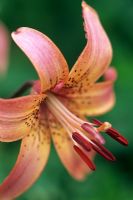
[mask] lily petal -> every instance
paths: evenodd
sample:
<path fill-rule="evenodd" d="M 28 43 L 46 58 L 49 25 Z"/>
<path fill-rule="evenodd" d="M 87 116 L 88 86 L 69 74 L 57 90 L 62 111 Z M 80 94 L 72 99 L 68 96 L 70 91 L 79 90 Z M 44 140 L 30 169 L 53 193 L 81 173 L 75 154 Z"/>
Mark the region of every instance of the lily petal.
<path fill-rule="evenodd" d="M 49 126 L 52 137 L 54 144 L 56 150 L 58 154 L 61 161 L 71 176 L 78 180 L 80 180 L 84 179 L 87 173 L 91 172 L 91 171 L 81 159 L 75 152 L 73 148 L 73 144 L 72 140 L 65 129 L 62 126 L 52 115 L 50 118 L 49 116 Z M 91 160 L 94 154 L 93 152 L 89 152 L 89 157 Z"/>
<path fill-rule="evenodd" d="M 29 188 L 36 180 L 39 176 L 43 169 L 46 164 L 48 157 L 50 149 L 50 141 L 49 134 L 45 127 L 41 126 L 38 130 L 38 135 L 36 131 L 37 130 L 32 130 L 29 135 L 25 137 L 22 141 L 19 155 L 15 165 L 9 175 L 3 182 L 0 186 L 0 199 L 2 200 L 13 199 L 21 194 Z"/>
<path fill-rule="evenodd" d="M 17 31 L 12 33 L 12 37 L 16 43 L 24 52 L 28 57 L 33 64 L 35 68 L 36 69 L 41 81 L 41 85 L 42 91 L 43 92 L 48 89 L 52 88 L 56 85 L 61 82 L 65 82 L 68 77 L 68 67 L 65 59 L 59 50 L 53 42 L 45 35 L 38 31 L 31 28 L 22 27 L 24 28 L 19 28 Z"/>
<path fill-rule="evenodd" d="M 0 141 L 9 142 L 17 140 L 23 138 L 31 129 L 31 128 L 35 122 L 36 124 L 37 118 L 36 120 L 38 112 L 40 103 L 41 103 L 42 99 L 44 99 L 45 95 L 30 95 L 28 96 L 11 99 L 0 99 Z"/>
<path fill-rule="evenodd" d="M 89 92 L 87 92 L 77 97 L 73 97 L 69 98 L 69 104 L 67 104 L 68 108 L 71 110 L 75 110 L 75 112 L 78 108 L 80 114 L 84 115 L 93 116 L 100 115 L 104 113 L 105 113 L 112 108 L 115 102 L 115 97 L 111 82 L 106 82 L 104 83 L 98 83 L 93 85 L 92 88 L 89 89 Z"/>
<path fill-rule="evenodd" d="M 96 83 L 92 85 L 89 87 L 84 87 L 80 88 L 80 87 L 67 88 L 63 88 L 60 92 L 60 98 L 63 98 L 63 100 L 62 100 L 68 108 L 70 110 L 76 112 L 78 111 L 81 115 L 85 115 L 92 116 L 100 115 L 106 112 L 112 108 L 115 102 L 115 95 L 113 89 L 115 79 L 116 81 L 117 74 L 115 69 L 113 68 L 109 68 L 104 75 L 105 81 Z M 64 99 L 67 97 L 67 100 Z"/>
<path fill-rule="evenodd" d="M 111 61 L 112 57 L 112 48 L 109 40 L 101 24 L 98 16 L 96 12 L 89 6 L 83 1 L 82 4 L 83 11 L 84 25 L 85 30 L 87 39 L 87 43 L 83 51 L 79 57 L 77 61 L 73 67 L 69 75 L 68 81 L 66 85 L 67 87 L 71 87 L 76 85 L 81 84 L 83 79 L 87 79 L 88 80 L 88 84 L 92 84 L 93 83 L 105 72 L 109 65 Z"/>
<path fill-rule="evenodd" d="M 83 98 L 84 97 L 88 97 L 89 100 L 89 97 L 97 96 L 101 95 L 110 90 L 111 91 L 113 90 L 113 86 L 114 82 L 115 81 L 117 77 L 117 73 L 115 69 L 112 67 L 110 67 L 104 74 L 104 80 L 103 82 L 99 82 L 92 85 L 88 85 L 87 82 L 86 83 L 84 79 L 84 85 L 77 85 L 77 87 L 67 88 L 69 87 L 64 87 L 56 94 L 60 94 L 62 96 L 69 98 L 75 98 L 79 97 Z"/>
<path fill-rule="evenodd" d="M 4 23 L 0 22 L 0 74 L 4 74 L 6 72 L 8 63 L 8 59 L 9 43 L 9 39 L 8 32 L 6 28 L 3 24 Z"/>

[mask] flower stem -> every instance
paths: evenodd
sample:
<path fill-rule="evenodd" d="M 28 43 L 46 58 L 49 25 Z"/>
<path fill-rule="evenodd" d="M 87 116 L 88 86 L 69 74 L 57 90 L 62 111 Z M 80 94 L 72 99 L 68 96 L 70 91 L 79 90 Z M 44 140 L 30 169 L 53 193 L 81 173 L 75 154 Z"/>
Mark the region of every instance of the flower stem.
<path fill-rule="evenodd" d="M 24 83 L 18 90 L 13 93 L 14 94 L 9 97 L 11 98 L 19 97 L 21 95 L 33 86 L 34 82 L 35 81 L 28 81 Z"/>

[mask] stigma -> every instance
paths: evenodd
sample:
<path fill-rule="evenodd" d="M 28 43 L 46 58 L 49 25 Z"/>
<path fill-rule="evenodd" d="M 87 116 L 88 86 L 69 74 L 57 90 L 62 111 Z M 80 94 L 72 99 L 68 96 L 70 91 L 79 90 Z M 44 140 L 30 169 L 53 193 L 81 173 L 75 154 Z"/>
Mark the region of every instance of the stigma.
<path fill-rule="evenodd" d="M 92 122 L 82 119 L 78 117 L 65 106 L 59 99 L 56 95 L 50 92 L 47 95 L 47 97 L 46 104 L 50 112 L 51 112 L 64 128 L 67 132 L 73 143 L 73 148 L 74 150 L 81 158 L 87 165 L 91 170 L 95 170 L 96 169 L 95 165 L 91 159 L 89 158 L 90 152 L 90 151 L 94 151 L 98 153 L 100 155 L 107 160 L 111 161 L 115 161 L 116 159 L 114 155 L 107 149 L 106 149 L 104 145 L 105 141 L 103 137 L 104 133 L 108 135 L 115 140 L 120 143 L 126 146 L 128 145 L 128 141 L 116 130 L 115 130 L 109 122 L 102 122 L 96 119 L 93 119 Z"/>

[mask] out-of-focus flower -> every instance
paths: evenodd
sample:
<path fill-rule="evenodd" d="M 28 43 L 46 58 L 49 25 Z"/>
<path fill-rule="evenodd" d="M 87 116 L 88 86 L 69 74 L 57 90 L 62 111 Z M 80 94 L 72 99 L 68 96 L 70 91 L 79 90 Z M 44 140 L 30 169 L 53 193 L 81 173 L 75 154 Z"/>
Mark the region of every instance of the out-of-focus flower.
<path fill-rule="evenodd" d="M 116 78 L 116 73 L 114 69 L 109 67 L 112 57 L 112 49 L 108 38 L 102 27 L 96 12 L 83 1 L 82 6 L 83 10 L 84 26 L 86 32 L 87 44 L 70 72 L 68 70 L 68 66 L 65 59 L 59 50 L 49 38 L 36 30 L 29 28 L 19 28 L 12 36 L 17 45 L 22 49 L 32 62 L 40 77 L 40 81 L 35 81 L 33 85 L 31 95 L 10 99 L 0 99 L 0 140 L 3 142 L 10 142 L 22 139 L 20 151 L 16 164 L 8 176 L 4 181 L 0 187 L 0 199 L 11 199 L 19 195 L 31 186 L 39 176 L 47 162 L 50 150 L 50 137 L 52 138 L 56 149 L 62 162 L 70 174 L 75 178 L 80 180 L 84 178 L 86 174 L 95 169 L 93 158 L 96 151 L 98 153 L 108 160 L 114 161 L 116 157 L 103 146 L 104 142 L 103 136 L 99 132 L 104 132 L 124 145 L 128 144 L 127 140 L 118 133 L 115 129 L 111 128 L 111 124 L 107 122 L 103 123 L 95 119 L 92 123 L 87 121 L 85 115 L 92 116 L 99 115 L 104 113 L 111 109 L 114 104 L 115 100 L 113 89 L 113 84 Z M 106 79 L 102 82 L 96 82 L 103 74 Z"/>
<path fill-rule="evenodd" d="M 0 23 L 0 75 L 6 74 L 5 73 L 7 69 L 8 63 L 9 44 L 9 36 L 8 31 L 4 24 L 1 22 Z"/>

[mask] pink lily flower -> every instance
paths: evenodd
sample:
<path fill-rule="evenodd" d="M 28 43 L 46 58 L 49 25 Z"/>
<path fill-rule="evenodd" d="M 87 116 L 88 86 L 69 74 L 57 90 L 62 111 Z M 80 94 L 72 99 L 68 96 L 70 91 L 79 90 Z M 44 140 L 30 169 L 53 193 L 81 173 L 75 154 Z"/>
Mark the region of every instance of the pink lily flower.
<path fill-rule="evenodd" d="M 8 63 L 8 58 L 9 44 L 9 40 L 8 33 L 7 29 L 1 21 L 0 24 L 0 75 L 2 74 L 6 74 L 5 73 L 7 69 Z"/>
<path fill-rule="evenodd" d="M 9 175 L 0 186 L 0 200 L 12 199 L 20 195 L 30 187 L 36 180 L 39 176 L 47 162 L 50 150 L 50 138 L 52 138 L 56 150 L 62 162 L 70 174 L 76 179 L 81 180 L 90 172 L 96 168 L 93 162 L 93 158 L 96 152 L 108 160 L 114 161 L 116 157 L 103 146 L 104 142 L 103 136 L 101 136 L 101 132 L 109 135 L 124 145 L 128 144 L 127 140 L 111 127 L 111 123 L 105 122 L 103 123 L 95 119 L 92 123 L 86 120 L 85 116 L 94 116 L 102 114 L 111 109 L 114 104 L 115 100 L 113 85 L 116 78 L 116 73 L 114 69 L 109 67 L 112 57 L 112 49 L 108 38 L 99 20 L 97 13 L 89 6 L 84 2 L 82 2 L 84 24 L 87 40 L 87 44 L 69 74 L 67 62 L 55 44 L 46 36 L 38 31 L 31 28 L 20 28 L 15 32 L 12 33 L 12 37 L 15 42 L 24 52 L 33 64 L 39 76 L 40 80 L 34 82 L 31 94 L 26 96 L 9 99 L 0 99 L 0 141 L 5 142 L 10 142 L 22 139 L 20 151 L 15 165 Z M 105 79 L 103 82 L 95 82 L 103 75 Z"/>

